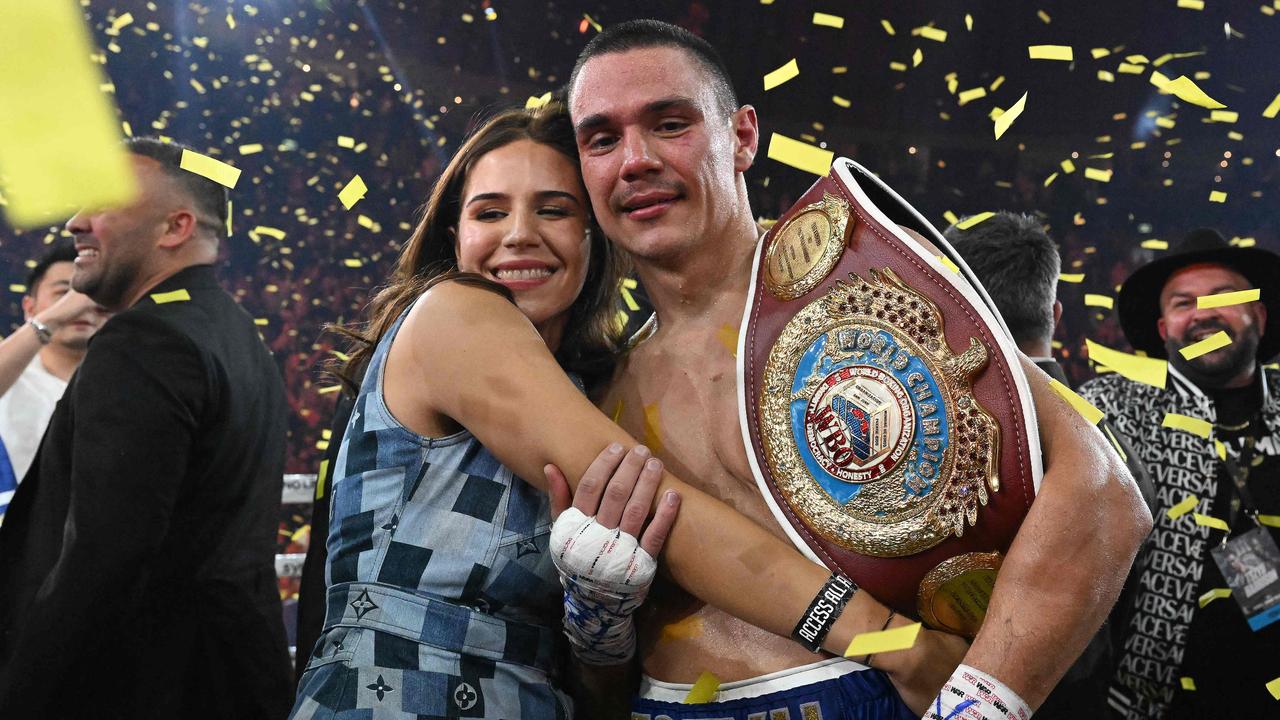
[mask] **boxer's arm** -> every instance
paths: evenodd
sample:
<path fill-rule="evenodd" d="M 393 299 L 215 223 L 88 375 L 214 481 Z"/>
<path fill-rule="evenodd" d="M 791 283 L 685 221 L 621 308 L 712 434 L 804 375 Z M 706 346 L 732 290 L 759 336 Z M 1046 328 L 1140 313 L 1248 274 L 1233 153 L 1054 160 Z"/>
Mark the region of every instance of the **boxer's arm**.
<path fill-rule="evenodd" d="M 547 490 L 542 468 L 552 463 L 561 469 L 577 493 L 590 490 L 581 479 L 602 448 L 616 442 L 629 449 L 639 444 L 598 410 L 567 378 L 529 321 L 510 302 L 487 290 L 446 282 L 429 291 L 409 315 L 399 334 L 409 340 L 415 370 L 413 398 L 465 426 L 505 465 L 537 487 Z M 674 489 L 681 498 L 681 505 L 660 560 L 672 578 L 691 594 L 747 622 L 787 638 L 829 576 L 828 570 L 804 558 L 794 548 L 720 501 L 664 472 L 657 498 Z M 857 633 L 880 630 L 889 611 L 865 593 L 858 592 L 832 629 L 823 647 L 839 655 Z M 883 655 L 888 670 L 937 689 L 951 670 L 944 661 L 927 661 L 942 641 L 927 632 L 918 652 Z"/>
<path fill-rule="evenodd" d="M 1151 516 L 1123 462 L 1096 427 L 1088 423 L 1047 385 L 1047 376 L 1026 359 L 1022 358 L 1037 410 L 1045 462 L 1045 474 L 1040 491 L 1002 565 L 983 626 L 964 662 L 995 677 L 1021 696 L 1032 707 L 1038 707 L 1099 628 L 1116 599 L 1138 548 L 1152 526 Z"/>

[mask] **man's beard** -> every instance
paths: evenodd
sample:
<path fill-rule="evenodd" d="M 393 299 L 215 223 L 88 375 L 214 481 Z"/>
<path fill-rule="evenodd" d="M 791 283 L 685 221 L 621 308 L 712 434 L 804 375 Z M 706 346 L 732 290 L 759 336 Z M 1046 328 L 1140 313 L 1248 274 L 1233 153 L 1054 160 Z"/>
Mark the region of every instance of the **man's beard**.
<path fill-rule="evenodd" d="M 1207 320 L 1187 327 L 1181 338 L 1167 337 L 1165 344 L 1170 363 L 1198 386 L 1209 389 L 1221 388 L 1255 366 L 1260 337 L 1257 327 L 1251 324 L 1236 336 L 1226 324 L 1218 320 Z M 1186 361 L 1178 350 L 1197 342 L 1188 338 L 1205 329 L 1225 331 L 1232 338 L 1231 345 Z"/>
<path fill-rule="evenodd" d="M 142 266 L 140 260 L 124 257 L 117 257 L 113 266 L 109 267 L 104 261 L 105 257 L 100 255 L 94 264 L 95 268 L 91 271 L 76 267 L 71 284 L 73 289 L 90 297 L 100 306 L 113 309 L 121 308 L 121 304 L 126 300 L 125 296 L 136 279 Z"/>

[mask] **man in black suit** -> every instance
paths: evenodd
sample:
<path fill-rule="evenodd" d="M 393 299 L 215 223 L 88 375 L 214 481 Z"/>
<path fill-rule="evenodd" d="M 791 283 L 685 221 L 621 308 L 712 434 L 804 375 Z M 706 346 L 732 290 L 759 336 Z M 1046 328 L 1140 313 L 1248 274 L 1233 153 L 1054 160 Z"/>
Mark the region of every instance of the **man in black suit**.
<path fill-rule="evenodd" d="M 218 285 L 213 267 L 226 226 L 226 189 L 212 181 L 179 168 L 182 147 L 142 138 L 128 143 L 141 194 L 125 208 L 81 211 L 67 223 L 79 250 L 72 286 L 117 314 L 98 331 L 56 411 L 31 469 L 15 495 L 0 533 L 0 718 L 284 718 L 291 706 L 292 682 L 273 563 L 286 435 L 285 397 L 278 370 L 248 314 Z"/>
<path fill-rule="evenodd" d="M 1056 297 L 1061 263 L 1056 245 L 1033 216 L 1002 211 L 964 231 L 953 225 L 943 233 L 984 286 L 1002 316 L 1020 350 L 1051 377 L 1069 387 L 1069 381 L 1052 354 L 1052 339 L 1063 309 Z M 1108 716 L 1107 691 L 1115 661 L 1113 650 L 1120 632 L 1125 628 L 1133 597 L 1135 574 L 1131 572 L 1113 613 L 1035 714 L 1036 720 L 1081 717 L 1099 718 Z M 1149 508 L 1154 513 L 1155 495 L 1152 482 L 1137 454 L 1127 445 L 1119 446 Z M 1140 549 L 1135 565 L 1141 567 L 1147 553 Z"/>

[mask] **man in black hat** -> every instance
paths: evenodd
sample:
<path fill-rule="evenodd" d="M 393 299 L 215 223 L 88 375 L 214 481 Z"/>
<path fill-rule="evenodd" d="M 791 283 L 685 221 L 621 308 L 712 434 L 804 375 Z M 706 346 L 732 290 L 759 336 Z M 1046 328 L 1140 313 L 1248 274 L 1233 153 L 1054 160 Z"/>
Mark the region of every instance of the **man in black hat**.
<path fill-rule="evenodd" d="M 1271 516 L 1280 515 L 1280 373 L 1261 364 L 1280 350 L 1280 258 L 1262 249 L 1232 247 L 1214 230 L 1202 229 L 1190 233 L 1170 255 L 1137 270 L 1123 285 L 1117 302 L 1122 327 L 1135 349 L 1169 361 L 1168 376 L 1162 388 L 1111 375 L 1098 378 L 1082 386 L 1080 393 L 1107 414 L 1118 434 L 1135 446 L 1156 485 L 1158 509 L 1149 560 L 1143 570 L 1110 696 L 1111 706 L 1128 718 L 1272 717 L 1280 708 L 1266 684 L 1280 676 L 1280 558 L 1274 550 L 1278 534 Z"/>

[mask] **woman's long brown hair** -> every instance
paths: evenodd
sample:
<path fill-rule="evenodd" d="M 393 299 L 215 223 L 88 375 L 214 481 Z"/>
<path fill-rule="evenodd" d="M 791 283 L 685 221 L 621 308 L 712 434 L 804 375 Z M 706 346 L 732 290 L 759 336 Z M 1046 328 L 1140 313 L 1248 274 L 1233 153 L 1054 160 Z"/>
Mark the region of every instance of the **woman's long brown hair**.
<path fill-rule="evenodd" d="M 462 194 L 469 171 L 481 156 L 519 140 L 530 140 L 558 150 L 578 167 L 578 154 L 572 126 L 564 106 L 554 102 L 532 110 L 512 109 L 499 112 L 476 129 L 464 142 L 435 183 L 423 209 L 422 217 L 402 251 L 391 280 L 376 293 L 368 307 L 368 322 L 332 328 L 352 340 L 348 358 L 336 373 L 350 391 L 355 391 L 374 348 L 397 318 L 424 292 L 447 278 L 485 287 L 515 302 L 508 289 L 479 275 L 459 272 L 451 228 L 456 228 L 460 218 Z M 622 262 L 588 212 L 587 223 L 591 235 L 590 258 L 582 292 L 570 308 L 565 330 L 556 357 L 562 367 L 581 376 L 588 389 L 607 378 L 612 370 L 617 343 L 618 287 L 624 271 Z"/>

